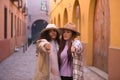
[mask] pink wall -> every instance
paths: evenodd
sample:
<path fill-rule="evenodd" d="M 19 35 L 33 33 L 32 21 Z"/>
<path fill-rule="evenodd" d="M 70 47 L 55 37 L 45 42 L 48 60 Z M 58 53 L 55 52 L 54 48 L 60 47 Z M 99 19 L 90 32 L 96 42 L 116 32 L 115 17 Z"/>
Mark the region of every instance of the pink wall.
<path fill-rule="evenodd" d="M 109 75 L 109 80 L 120 80 L 120 49 L 114 48 L 110 48 L 109 51 L 109 66 L 108 64 L 109 68 L 108 66 L 109 71 L 108 73 Z"/>
<path fill-rule="evenodd" d="M 1 61 L 6 58 L 10 55 L 10 40 L 0 40 L 0 61 Z"/>
<path fill-rule="evenodd" d="M 14 4 L 10 2 L 12 0 L 1 0 L 0 3 L 0 61 L 1 61 L 6 58 L 11 54 L 13 53 L 16 46 L 19 47 L 26 42 L 26 16 L 23 15 L 25 14 L 21 12 L 23 11 L 19 11 L 21 10 L 17 8 Z M 7 37 L 8 38 L 4 39 L 4 10 L 5 6 L 7 9 Z M 13 13 L 13 29 L 12 32 L 13 30 L 13 35 L 11 38 L 11 13 Z M 19 33 L 19 35 L 15 35 L 18 33 Z M 16 17 L 16 21 L 15 20 L 15 15 Z M 18 19 L 19 17 L 19 21 L 18 23 Z M 16 23 L 15 25 L 15 21 Z M 19 24 L 19 28 L 18 26 Z M 19 30 L 16 30 L 17 29 Z"/>

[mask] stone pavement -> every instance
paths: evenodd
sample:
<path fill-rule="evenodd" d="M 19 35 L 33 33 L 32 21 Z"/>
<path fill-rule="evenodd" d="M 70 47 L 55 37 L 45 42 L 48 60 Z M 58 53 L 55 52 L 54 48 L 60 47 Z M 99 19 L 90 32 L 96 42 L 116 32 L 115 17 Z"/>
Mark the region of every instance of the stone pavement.
<path fill-rule="evenodd" d="M 107 79 L 102 76 L 101 76 L 93 70 L 90 69 L 85 67 L 84 70 L 84 80 L 109 80 Z"/>
<path fill-rule="evenodd" d="M 0 80 L 33 80 L 33 77 L 35 69 L 36 61 L 35 50 L 35 46 L 31 45 L 24 54 L 23 52 L 23 48 L 20 49 L 19 52 L 16 52 L 14 53 L 9 57 L 5 60 L 0 63 Z"/>
<path fill-rule="evenodd" d="M 16 52 L 14 53 L 9 57 L 0 63 L 0 80 L 33 80 L 35 68 L 36 66 L 36 59 L 35 50 L 36 52 L 35 47 L 35 45 L 31 45 L 24 54 L 23 51 L 23 50 L 24 49 L 20 48 L 19 52 Z M 84 70 L 84 80 L 106 80 L 104 79 L 98 75 L 94 72 L 89 69 L 90 68 L 85 67 Z"/>

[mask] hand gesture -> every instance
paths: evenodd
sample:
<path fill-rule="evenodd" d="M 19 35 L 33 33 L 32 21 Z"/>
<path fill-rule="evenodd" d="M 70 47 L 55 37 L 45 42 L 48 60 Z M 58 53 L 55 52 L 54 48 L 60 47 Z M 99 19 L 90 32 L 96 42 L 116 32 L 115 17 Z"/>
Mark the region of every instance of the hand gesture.
<path fill-rule="evenodd" d="M 73 45 L 71 48 L 71 53 L 72 51 L 73 56 L 77 56 L 76 51 L 76 49 Z"/>
<path fill-rule="evenodd" d="M 44 46 L 47 52 L 50 53 L 51 45 L 48 43 L 46 43 L 45 46 Z"/>

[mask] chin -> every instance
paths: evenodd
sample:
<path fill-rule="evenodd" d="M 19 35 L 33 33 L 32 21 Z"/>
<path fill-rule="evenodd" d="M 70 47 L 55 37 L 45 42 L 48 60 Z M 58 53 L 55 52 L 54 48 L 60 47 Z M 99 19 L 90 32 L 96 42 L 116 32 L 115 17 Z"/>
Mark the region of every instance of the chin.
<path fill-rule="evenodd" d="M 64 38 L 64 40 L 69 40 L 66 38 Z"/>

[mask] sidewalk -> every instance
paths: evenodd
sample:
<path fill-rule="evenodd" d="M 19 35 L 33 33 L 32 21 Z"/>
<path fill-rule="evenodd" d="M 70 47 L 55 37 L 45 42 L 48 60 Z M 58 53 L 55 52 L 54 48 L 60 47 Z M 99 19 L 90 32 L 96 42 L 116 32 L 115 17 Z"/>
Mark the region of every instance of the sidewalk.
<path fill-rule="evenodd" d="M 107 80 L 109 79 L 105 79 L 102 75 L 101 77 L 98 73 L 100 73 L 100 71 L 96 71 L 95 73 L 95 68 L 93 67 L 85 67 L 84 70 L 84 80 Z M 103 72 L 102 74 L 104 75 Z"/>
<path fill-rule="evenodd" d="M 0 80 L 33 80 L 34 74 L 36 63 L 36 58 L 37 58 L 35 54 L 35 45 L 31 45 L 24 54 L 23 52 L 23 48 L 20 49 L 19 52 L 16 52 L 12 54 L 12 55 L 2 62 L 0 64 Z M 89 69 L 90 68 L 85 67 L 84 70 L 84 80 L 106 80 L 104 79 L 100 76 L 96 74 L 96 73 Z"/>
<path fill-rule="evenodd" d="M 12 54 L 12 55 L 2 62 L 0 64 L 0 80 L 33 80 L 34 73 L 35 69 L 36 61 L 35 50 L 35 46 L 33 45 L 31 45 L 24 54 L 23 52 L 23 48 L 20 48 L 19 52 L 16 52 Z"/>

